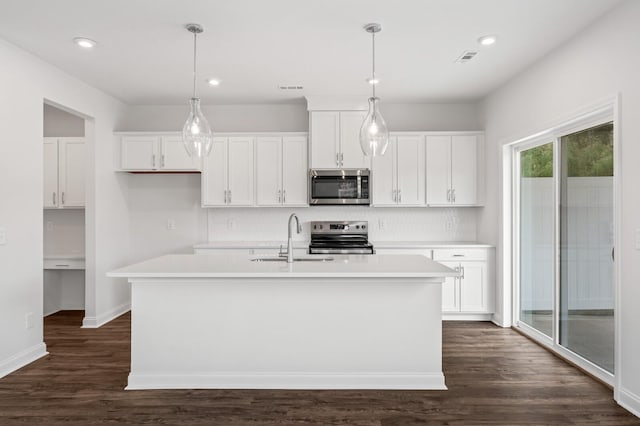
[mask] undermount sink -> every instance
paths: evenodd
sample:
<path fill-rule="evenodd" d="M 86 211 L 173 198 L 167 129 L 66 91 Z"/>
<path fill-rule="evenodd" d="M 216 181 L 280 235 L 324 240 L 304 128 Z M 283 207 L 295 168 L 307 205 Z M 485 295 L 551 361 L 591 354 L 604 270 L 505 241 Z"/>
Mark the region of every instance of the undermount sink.
<path fill-rule="evenodd" d="M 293 258 L 294 263 L 297 262 L 322 262 L 333 261 L 335 258 L 327 257 L 307 257 L 303 258 Z M 286 262 L 288 258 L 284 257 L 260 257 L 251 259 L 251 261 L 256 262 Z"/>

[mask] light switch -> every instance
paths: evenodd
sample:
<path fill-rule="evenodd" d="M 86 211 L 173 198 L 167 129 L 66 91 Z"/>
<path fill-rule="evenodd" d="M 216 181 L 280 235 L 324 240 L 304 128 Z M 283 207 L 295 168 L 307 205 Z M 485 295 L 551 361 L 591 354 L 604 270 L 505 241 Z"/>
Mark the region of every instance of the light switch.
<path fill-rule="evenodd" d="M 6 245 L 6 230 L 4 227 L 0 227 L 0 245 Z"/>
<path fill-rule="evenodd" d="M 176 221 L 173 219 L 168 219 L 167 222 L 167 229 L 170 230 L 175 230 L 176 228 Z"/>

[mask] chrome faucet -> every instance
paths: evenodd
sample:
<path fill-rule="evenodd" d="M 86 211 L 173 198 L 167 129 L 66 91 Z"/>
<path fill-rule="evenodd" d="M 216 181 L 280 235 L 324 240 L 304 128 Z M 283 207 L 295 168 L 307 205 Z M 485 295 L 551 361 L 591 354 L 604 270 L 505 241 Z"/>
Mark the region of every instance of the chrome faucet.
<path fill-rule="evenodd" d="M 296 223 L 296 232 L 299 233 L 302 231 L 300 223 L 298 218 L 296 214 L 292 213 L 289 218 L 288 223 L 288 230 L 287 253 L 287 263 L 293 263 L 294 261 L 293 255 L 292 238 L 291 226 L 294 218 Z"/>

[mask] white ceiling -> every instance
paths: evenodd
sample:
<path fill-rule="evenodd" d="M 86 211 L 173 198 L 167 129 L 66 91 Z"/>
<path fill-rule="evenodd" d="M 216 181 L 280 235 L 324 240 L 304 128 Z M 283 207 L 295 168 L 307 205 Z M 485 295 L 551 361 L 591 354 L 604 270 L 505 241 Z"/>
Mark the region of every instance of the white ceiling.
<path fill-rule="evenodd" d="M 377 37 L 377 73 L 381 80 L 377 94 L 387 102 L 452 102 L 473 101 L 481 98 L 565 41 L 617 4 L 618 0 L 182 0 L 0 0 L 0 36 L 96 87 L 130 104 L 182 104 L 190 97 L 192 70 L 192 35 L 183 28 L 186 23 L 195 22 L 205 26 L 205 32 L 198 37 L 198 93 L 205 103 L 278 103 L 299 100 L 306 95 L 367 95 L 371 89 L 365 80 L 371 73 L 371 38 L 361 27 L 368 22 L 381 22 L 383 30 Z M 84 51 L 71 42 L 76 35 L 95 39 L 100 44 L 92 51 Z M 484 34 L 495 34 L 500 38 L 493 47 L 481 47 L 475 40 Z M 477 57 L 467 64 L 453 63 L 464 50 L 479 50 Z M 304 89 L 295 93 L 278 91 L 278 84 L 302 84 Z M 210 77 L 218 77 L 223 83 L 217 88 L 208 87 L 205 80 Z"/>

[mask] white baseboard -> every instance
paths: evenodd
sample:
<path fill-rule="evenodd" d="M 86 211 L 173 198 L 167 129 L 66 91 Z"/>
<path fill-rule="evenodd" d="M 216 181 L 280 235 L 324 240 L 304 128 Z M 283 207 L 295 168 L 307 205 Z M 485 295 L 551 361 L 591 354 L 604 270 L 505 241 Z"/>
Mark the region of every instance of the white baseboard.
<path fill-rule="evenodd" d="M 127 390 L 160 389 L 382 389 L 405 390 L 447 390 L 443 373 L 419 374 L 334 374 L 310 373 L 221 373 L 217 374 L 207 373 L 198 374 L 190 373 L 160 374 L 138 373 L 129 373 Z"/>
<path fill-rule="evenodd" d="M 116 307 L 111 310 L 104 313 L 96 317 L 85 316 L 83 320 L 82 328 L 98 328 L 123 314 L 130 310 L 130 301 Z"/>
<path fill-rule="evenodd" d="M 618 391 L 617 403 L 637 417 L 640 417 L 640 396 L 637 395 L 623 388 Z"/>
<path fill-rule="evenodd" d="M 443 312 L 442 319 L 448 321 L 491 321 L 493 314 L 471 314 L 451 313 Z"/>
<path fill-rule="evenodd" d="M 0 378 L 5 376 L 48 354 L 45 343 L 41 342 L 14 355 L 4 360 L 0 361 Z"/>

